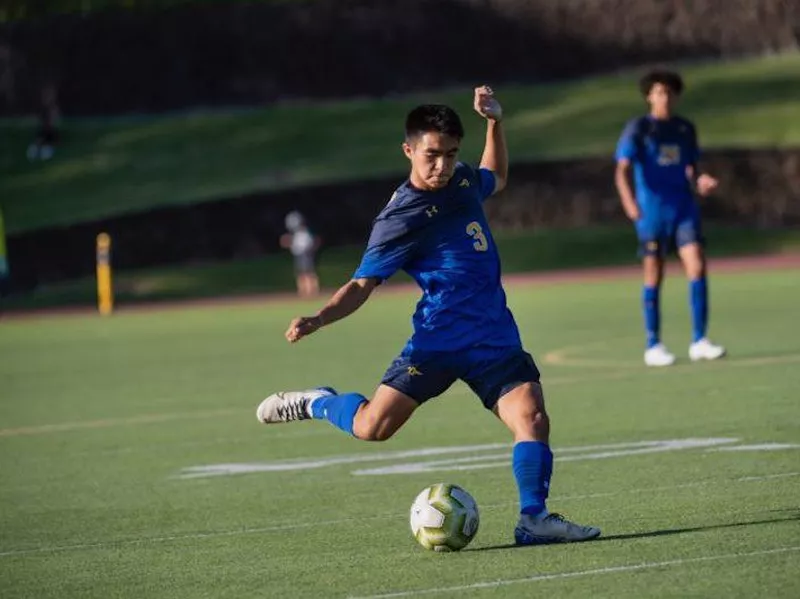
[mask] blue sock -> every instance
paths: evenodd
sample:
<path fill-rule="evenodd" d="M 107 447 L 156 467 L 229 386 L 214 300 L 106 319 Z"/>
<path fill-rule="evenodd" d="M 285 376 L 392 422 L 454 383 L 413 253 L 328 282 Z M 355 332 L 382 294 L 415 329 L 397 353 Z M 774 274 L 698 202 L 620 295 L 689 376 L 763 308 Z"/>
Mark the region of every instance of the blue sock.
<path fill-rule="evenodd" d="M 707 281 L 704 276 L 699 279 L 690 281 L 690 301 L 692 316 L 693 341 L 696 342 L 705 337 L 707 328 L 708 316 L 708 296 Z"/>
<path fill-rule="evenodd" d="M 536 516 L 546 509 L 545 501 L 548 495 L 553 463 L 553 455 L 548 445 L 539 441 L 523 441 L 515 444 L 513 449 L 512 464 L 519 491 L 521 513 Z"/>
<path fill-rule="evenodd" d="M 353 424 L 355 416 L 361 404 L 368 400 L 362 395 L 357 393 L 347 393 L 349 394 L 331 395 L 318 398 L 311 404 L 312 417 L 315 419 L 322 419 L 327 420 L 336 427 L 353 436 Z"/>
<path fill-rule="evenodd" d="M 660 323 L 659 296 L 659 287 L 644 286 L 642 296 L 645 326 L 647 337 L 647 349 L 651 348 L 659 343 Z"/>

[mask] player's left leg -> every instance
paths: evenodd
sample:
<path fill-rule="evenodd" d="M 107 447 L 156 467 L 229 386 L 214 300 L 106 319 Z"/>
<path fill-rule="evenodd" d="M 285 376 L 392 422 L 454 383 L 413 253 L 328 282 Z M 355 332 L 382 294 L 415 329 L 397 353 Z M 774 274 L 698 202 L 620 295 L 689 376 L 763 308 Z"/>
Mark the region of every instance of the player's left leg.
<path fill-rule="evenodd" d="M 293 256 L 294 263 L 296 286 L 298 297 L 305 298 L 309 296 L 308 290 L 307 277 L 308 262 L 305 256 L 301 254 Z"/>
<path fill-rule="evenodd" d="M 314 271 L 310 271 L 312 272 L 307 273 L 307 292 L 309 297 L 315 297 L 319 295 L 319 281 L 317 273 Z"/>
<path fill-rule="evenodd" d="M 635 224 L 639 245 L 639 255 L 642 261 L 643 272 L 642 304 L 646 336 L 646 346 L 644 354 L 644 361 L 647 366 L 656 367 L 671 366 L 675 361 L 675 357 L 660 340 L 660 291 L 663 280 L 665 251 L 664 234 L 663 228 L 665 224 L 660 219 L 652 218 L 644 218 Z"/>
<path fill-rule="evenodd" d="M 259 421 L 265 424 L 272 424 L 314 419 L 325 420 L 346 433 L 361 440 L 374 441 L 383 441 L 388 439 L 405 423 L 420 404 L 410 397 L 401 392 L 386 385 L 380 385 L 370 400 L 358 393 L 338 394 L 334 389 L 326 387 L 301 391 L 278 392 L 268 397 L 258 406 L 256 415 Z"/>
<path fill-rule="evenodd" d="M 581 541 L 598 537 L 600 529 L 574 524 L 558 514 L 548 512 L 546 506 L 553 466 L 553 456 L 549 446 L 550 425 L 539 380 L 539 372 L 531 356 L 521 349 L 517 349 L 495 354 L 495 360 L 487 367 L 482 365 L 470 371 L 464 379 L 481 399 L 486 407 L 492 410 L 509 429 L 514 437 L 514 445 L 512 453 L 512 467 L 519 491 L 520 507 L 520 518 L 515 530 L 515 542 L 523 545 Z"/>
<path fill-rule="evenodd" d="M 692 317 L 692 342 L 689 348 L 689 356 L 692 361 L 717 359 L 723 357 L 726 352 L 724 347 L 714 344 L 706 336 L 708 324 L 708 291 L 706 261 L 699 221 L 695 216 L 681 223 L 678 227 L 676 235 L 676 243 L 678 247 L 678 253 L 689 281 L 689 299 Z"/>
<path fill-rule="evenodd" d="M 305 288 L 303 276 L 302 274 L 296 274 L 295 280 L 296 284 L 297 295 L 301 298 L 305 297 Z"/>
<path fill-rule="evenodd" d="M 311 286 L 308 274 L 304 272 L 298 275 L 298 279 L 297 284 L 299 292 L 299 295 L 304 298 L 308 298 L 312 296 Z"/>
<path fill-rule="evenodd" d="M 317 296 L 319 291 L 319 282 L 316 272 L 315 257 L 313 252 L 307 252 L 296 256 L 295 261 L 296 270 L 298 274 L 298 287 L 301 296 L 307 298 Z"/>
<path fill-rule="evenodd" d="M 328 386 L 302 391 L 278 392 L 266 398 L 257 408 L 257 419 L 265 424 L 271 424 L 311 419 L 326 420 L 343 431 L 361 440 L 382 441 L 389 439 L 410 417 L 421 404 L 444 393 L 457 378 L 447 357 L 436 353 L 404 352 L 390 364 L 376 392 L 370 400 L 358 393 L 339 394 Z"/>

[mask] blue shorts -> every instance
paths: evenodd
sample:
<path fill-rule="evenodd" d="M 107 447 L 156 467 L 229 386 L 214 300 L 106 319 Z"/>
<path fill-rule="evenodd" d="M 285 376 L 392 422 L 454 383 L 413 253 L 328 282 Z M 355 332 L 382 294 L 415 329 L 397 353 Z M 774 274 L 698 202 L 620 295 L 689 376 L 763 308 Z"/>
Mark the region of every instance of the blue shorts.
<path fill-rule="evenodd" d="M 486 409 L 492 409 L 501 397 L 521 384 L 528 382 L 540 382 L 540 373 L 531 356 L 520 347 L 506 347 L 500 348 L 479 346 L 456 352 L 423 352 L 416 350 L 403 353 L 394 360 L 385 373 L 381 383 L 402 392 L 421 404 L 444 393 L 457 379 L 463 380 L 481 400 Z"/>
<path fill-rule="evenodd" d="M 698 214 L 694 213 L 682 217 L 672 218 L 652 219 L 645 217 L 636 222 L 635 226 L 639 243 L 639 256 L 658 256 L 663 257 L 667 254 L 675 251 L 688 244 L 697 243 L 703 245 L 705 241 L 702 232 L 701 222 Z"/>

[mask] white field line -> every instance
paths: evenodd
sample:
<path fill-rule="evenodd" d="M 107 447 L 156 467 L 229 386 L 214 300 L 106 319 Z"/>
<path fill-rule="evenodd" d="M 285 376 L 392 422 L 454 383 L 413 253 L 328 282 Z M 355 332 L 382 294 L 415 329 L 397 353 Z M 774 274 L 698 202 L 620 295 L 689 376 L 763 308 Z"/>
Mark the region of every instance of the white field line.
<path fill-rule="evenodd" d="M 748 552 L 722 554 L 689 558 L 615 566 L 586 570 L 537 575 L 523 578 L 494 580 L 464 585 L 402 591 L 355 597 L 351 595 L 350 599 L 384 599 L 459 592 L 482 589 L 489 589 L 518 584 L 526 584 L 544 581 L 567 579 L 671 567 L 699 563 L 750 558 L 800 551 L 800 546 L 791 546 Z"/>
<path fill-rule="evenodd" d="M 406 514 L 400 514 L 396 513 L 364 517 L 354 517 L 265 527 L 179 534 L 166 536 L 131 538 L 70 545 L 60 545 L 0 551 L 0 558 L 24 556 L 36 554 L 91 550 L 125 546 L 199 539 L 206 539 L 257 534 L 265 534 L 326 526 L 396 518 L 407 518 Z M 656 492 L 708 485 L 747 482 L 759 482 L 782 478 L 787 478 L 800 476 L 799 472 L 778 473 L 769 475 L 744 477 L 714 481 L 698 481 L 670 486 L 638 488 L 630 489 L 624 491 L 555 497 L 553 501 L 592 499 L 636 493 Z M 505 507 L 517 502 L 506 502 L 494 504 L 481 505 L 482 510 Z"/>
<path fill-rule="evenodd" d="M 708 450 L 709 451 L 725 451 L 729 452 L 734 451 L 734 452 L 745 451 L 777 451 L 789 449 L 796 449 L 800 448 L 800 444 L 792 443 L 760 443 L 762 444 L 741 445 L 730 447 L 721 447 Z"/>
<path fill-rule="evenodd" d="M 341 455 L 321 458 L 298 458 L 280 461 L 259 463 L 240 463 L 218 464 L 188 467 L 181 470 L 179 478 L 185 479 L 257 472 L 303 471 L 338 465 L 388 460 L 445 455 L 487 450 L 508 449 L 509 443 L 494 443 L 490 444 L 436 447 L 408 450 L 398 450 L 373 453 Z"/>
<path fill-rule="evenodd" d="M 332 466 L 410 458 L 448 456 L 445 460 L 403 463 L 382 467 L 352 471 L 353 475 L 363 475 L 428 472 L 439 470 L 458 470 L 489 467 L 506 466 L 511 446 L 507 442 L 475 445 L 435 447 L 416 449 L 387 451 L 313 458 L 307 457 L 267 462 L 226 463 L 194 466 L 182 469 L 176 476 L 183 479 L 202 478 L 264 472 L 303 471 Z M 632 455 L 709 447 L 738 442 L 737 438 L 691 438 L 687 439 L 630 442 L 600 445 L 578 446 L 558 448 L 555 453 L 557 462 L 592 459 L 602 459 Z M 503 450 L 503 452 L 452 458 L 452 454 L 474 453 L 480 451 Z M 487 466 L 479 462 L 491 461 Z"/>
<path fill-rule="evenodd" d="M 651 493 L 709 486 L 716 484 L 766 481 L 785 478 L 792 478 L 800 476 L 800 471 L 759 476 L 742 477 L 731 479 L 712 481 L 697 481 L 666 486 L 634 488 L 625 490 L 574 495 L 557 496 L 548 501 L 558 502 L 582 500 L 587 500 L 639 493 Z M 492 504 L 482 504 L 478 507 L 482 510 L 487 510 L 515 505 L 517 501 L 509 501 Z"/>
<path fill-rule="evenodd" d="M 559 462 L 592 460 L 685 450 L 683 449 L 712 447 L 717 445 L 738 442 L 736 438 L 709 438 L 705 439 L 685 439 L 608 445 L 566 448 L 556 450 L 554 458 Z M 382 467 L 354 470 L 352 475 L 380 475 L 403 474 L 443 471 L 459 471 L 503 467 L 508 466 L 508 457 L 507 453 L 430 461 L 399 464 Z M 561 455 L 567 452 L 581 452 L 588 449 L 607 450 L 575 455 Z M 618 449 L 615 451 L 608 451 L 608 449 Z"/>

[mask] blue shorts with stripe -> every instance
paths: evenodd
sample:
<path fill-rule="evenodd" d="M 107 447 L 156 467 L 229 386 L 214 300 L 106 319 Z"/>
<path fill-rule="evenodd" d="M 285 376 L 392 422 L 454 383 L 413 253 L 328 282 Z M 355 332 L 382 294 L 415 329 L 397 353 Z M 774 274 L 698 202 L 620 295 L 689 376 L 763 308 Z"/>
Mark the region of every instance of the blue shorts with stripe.
<path fill-rule="evenodd" d="M 380 383 L 402 392 L 421 404 L 444 393 L 456 380 L 463 380 L 481 400 L 486 409 L 493 409 L 499 398 L 523 383 L 540 381 L 540 373 L 531 356 L 520 347 L 497 347 L 477 346 L 456 352 L 405 351 L 392 362 Z"/>

